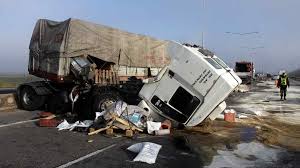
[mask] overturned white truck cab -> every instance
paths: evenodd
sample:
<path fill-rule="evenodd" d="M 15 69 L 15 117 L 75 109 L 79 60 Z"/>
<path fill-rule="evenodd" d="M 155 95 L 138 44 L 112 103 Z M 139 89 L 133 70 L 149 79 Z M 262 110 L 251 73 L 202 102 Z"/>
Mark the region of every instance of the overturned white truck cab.
<path fill-rule="evenodd" d="M 225 63 L 212 53 L 204 49 L 197 47 L 182 45 L 175 42 L 170 42 L 168 45 L 168 51 L 171 58 L 171 63 L 161 70 L 154 80 L 146 80 L 144 85 L 138 95 L 143 99 L 139 106 L 149 109 L 153 118 L 158 118 L 163 117 L 183 124 L 187 126 L 194 126 L 200 123 L 207 118 L 214 120 L 226 107 L 225 98 L 241 83 L 241 79 L 237 76 L 233 70 L 228 67 Z"/>

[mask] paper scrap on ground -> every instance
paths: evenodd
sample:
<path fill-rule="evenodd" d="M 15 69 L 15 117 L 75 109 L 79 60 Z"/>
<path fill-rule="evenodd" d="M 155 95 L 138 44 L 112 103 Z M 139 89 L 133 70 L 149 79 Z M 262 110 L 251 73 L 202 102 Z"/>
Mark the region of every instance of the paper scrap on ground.
<path fill-rule="evenodd" d="M 237 115 L 239 119 L 244 119 L 249 117 L 247 115 L 239 114 Z"/>
<path fill-rule="evenodd" d="M 144 162 L 150 164 L 152 164 L 156 162 L 156 159 L 159 152 L 162 146 L 161 145 L 149 142 L 141 142 L 143 143 L 139 143 L 132 145 L 126 149 L 128 150 L 138 154 L 134 159 L 133 161 L 137 161 Z"/>
<path fill-rule="evenodd" d="M 161 122 L 157 122 L 147 121 L 147 130 L 149 134 L 151 134 L 155 131 L 160 129 L 161 126 Z"/>

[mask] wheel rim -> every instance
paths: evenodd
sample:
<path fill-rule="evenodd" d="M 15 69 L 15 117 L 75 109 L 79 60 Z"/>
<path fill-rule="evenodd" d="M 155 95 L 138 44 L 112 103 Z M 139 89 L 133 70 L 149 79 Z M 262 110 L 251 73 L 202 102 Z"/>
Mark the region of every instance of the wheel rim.
<path fill-rule="evenodd" d="M 24 93 L 22 99 L 23 97 L 23 102 L 27 105 L 31 105 L 37 103 L 40 99 L 41 98 L 37 96 L 34 91 L 30 90 L 28 90 L 28 91 Z"/>
<path fill-rule="evenodd" d="M 31 103 L 31 99 L 28 93 L 24 93 L 23 98 L 23 102 L 28 105 L 29 104 Z"/>

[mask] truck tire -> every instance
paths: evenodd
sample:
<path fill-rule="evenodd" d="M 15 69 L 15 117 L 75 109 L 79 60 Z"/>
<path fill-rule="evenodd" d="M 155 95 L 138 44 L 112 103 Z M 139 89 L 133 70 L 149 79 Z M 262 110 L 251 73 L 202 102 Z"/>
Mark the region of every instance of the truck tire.
<path fill-rule="evenodd" d="M 45 96 L 43 96 L 37 95 L 36 91 L 31 87 L 30 86 L 26 86 L 21 89 L 20 102 L 23 109 L 31 111 L 36 110 L 43 106 L 45 102 Z"/>
<path fill-rule="evenodd" d="M 93 103 L 93 111 L 96 112 L 101 112 L 105 110 L 105 106 L 106 107 L 111 104 L 118 101 L 119 100 L 121 100 L 121 98 L 117 91 L 110 90 L 103 93 L 99 93 L 95 95 L 94 94 Z"/>

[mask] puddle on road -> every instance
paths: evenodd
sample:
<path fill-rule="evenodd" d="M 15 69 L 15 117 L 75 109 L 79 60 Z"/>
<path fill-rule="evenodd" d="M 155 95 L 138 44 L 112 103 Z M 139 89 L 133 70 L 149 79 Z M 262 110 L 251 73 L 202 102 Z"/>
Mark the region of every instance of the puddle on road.
<path fill-rule="evenodd" d="M 297 156 L 290 154 L 283 149 L 279 148 L 272 148 L 260 143 L 256 142 L 251 142 L 247 143 L 242 143 L 238 144 L 234 150 L 217 150 L 217 155 L 214 156 L 212 162 L 208 165 L 204 167 L 210 168 L 227 167 L 235 168 L 248 167 L 297 167 Z"/>
<path fill-rule="evenodd" d="M 244 127 L 246 128 L 241 128 L 240 131 L 240 140 L 243 142 L 250 142 L 256 139 L 256 129 L 252 127 Z"/>
<path fill-rule="evenodd" d="M 261 129 L 258 131 L 252 124 L 252 126 L 244 124 L 234 123 L 229 123 L 222 121 L 215 121 L 212 126 L 213 131 L 209 134 L 201 129 L 197 128 L 181 131 L 174 133 L 175 139 L 174 144 L 179 150 L 192 151 L 196 153 L 203 164 L 209 167 L 222 167 L 226 166 L 233 167 L 273 166 L 278 164 L 284 167 L 286 166 L 291 167 L 297 165 L 296 161 L 299 156 L 299 152 L 292 154 L 286 150 L 280 147 L 276 148 L 269 146 L 267 142 L 262 141 L 258 141 L 258 137 L 261 137 Z M 286 141 L 288 137 L 276 136 L 281 141 Z M 274 132 L 270 133 L 274 135 Z"/>
<path fill-rule="evenodd" d="M 176 148 L 184 152 L 191 152 L 192 150 L 188 143 L 187 138 L 184 136 L 177 136 L 173 138 L 173 143 L 175 147 L 176 145 Z"/>
<path fill-rule="evenodd" d="M 214 156 L 218 155 L 218 150 L 233 151 L 236 149 L 238 144 L 242 143 L 253 142 L 256 138 L 256 129 L 253 127 L 247 127 L 238 125 L 234 123 L 229 123 L 218 121 L 213 124 L 211 128 L 206 125 L 206 129 L 210 130 L 211 133 L 198 127 L 194 127 L 190 129 L 183 131 L 177 131 L 174 134 L 174 144 L 179 150 L 188 151 L 186 152 L 192 151 L 198 154 L 198 156 L 204 165 L 209 165 L 213 160 Z"/>

